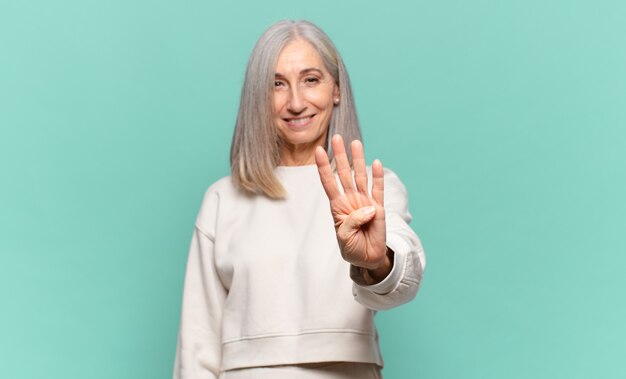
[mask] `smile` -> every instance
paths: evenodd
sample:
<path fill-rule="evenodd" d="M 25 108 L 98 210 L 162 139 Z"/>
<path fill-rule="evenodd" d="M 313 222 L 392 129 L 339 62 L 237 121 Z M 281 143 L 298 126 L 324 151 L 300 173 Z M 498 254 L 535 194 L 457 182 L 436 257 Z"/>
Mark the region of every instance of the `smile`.
<path fill-rule="evenodd" d="M 300 127 L 308 125 L 315 115 L 311 115 L 309 116 L 286 119 L 285 120 L 289 126 L 296 127 Z"/>

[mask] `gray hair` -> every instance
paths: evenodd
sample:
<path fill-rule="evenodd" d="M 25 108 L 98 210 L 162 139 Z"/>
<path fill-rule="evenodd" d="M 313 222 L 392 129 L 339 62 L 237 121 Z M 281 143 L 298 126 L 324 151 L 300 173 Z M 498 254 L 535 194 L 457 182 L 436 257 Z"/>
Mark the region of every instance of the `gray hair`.
<path fill-rule="evenodd" d="M 258 40 L 250 56 L 241 93 L 240 105 L 231 146 L 231 175 L 234 185 L 250 194 L 263 194 L 271 198 L 284 198 L 286 193 L 274 173 L 274 168 L 280 163 L 279 150 L 280 138 L 273 117 L 273 85 L 277 60 L 280 53 L 287 43 L 297 39 L 305 40 L 314 46 L 339 89 L 340 103 L 334 107 L 327 133 L 328 137 L 324 147 L 332 161 L 333 155 L 329 139 L 335 134 L 341 134 L 346 144 L 346 150 L 351 163 L 351 154 L 348 144 L 355 139 L 361 140 L 361 132 L 359 126 L 348 74 L 339 53 L 330 39 L 320 28 L 308 21 L 282 20 L 269 27 Z"/>

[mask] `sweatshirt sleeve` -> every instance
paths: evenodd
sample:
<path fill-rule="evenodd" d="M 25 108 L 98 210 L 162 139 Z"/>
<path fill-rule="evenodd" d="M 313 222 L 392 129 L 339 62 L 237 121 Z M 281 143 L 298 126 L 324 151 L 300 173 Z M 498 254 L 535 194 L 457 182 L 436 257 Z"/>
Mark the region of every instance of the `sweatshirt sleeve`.
<path fill-rule="evenodd" d="M 385 185 L 385 210 L 387 235 L 386 239 L 388 248 L 394 252 L 394 258 L 393 267 L 389 275 L 379 283 L 367 286 L 353 283 L 353 294 L 356 300 L 364 306 L 374 310 L 386 310 L 411 301 L 415 296 L 420 286 L 422 277 L 426 262 L 423 248 L 420 240 L 408 224 L 412 218 L 408 210 L 408 195 L 404 186 L 395 173 L 388 169 L 385 169 L 384 181 Z"/>
<path fill-rule="evenodd" d="M 192 237 L 185 275 L 179 333 L 174 368 L 173 379 L 216 379 L 219 375 L 221 364 L 221 330 L 223 307 L 227 293 L 218 276 L 214 258 L 214 228 L 201 224 L 200 220 L 214 200 L 207 194 Z"/>

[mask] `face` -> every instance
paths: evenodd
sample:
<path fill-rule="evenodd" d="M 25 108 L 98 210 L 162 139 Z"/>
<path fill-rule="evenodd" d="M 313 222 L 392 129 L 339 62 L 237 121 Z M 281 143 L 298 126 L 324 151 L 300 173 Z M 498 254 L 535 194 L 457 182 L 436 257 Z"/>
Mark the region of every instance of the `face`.
<path fill-rule="evenodd" d="M 274 121 L 286 149 L 313 149 L 318 145 L 324 145 L 334 105 L 339 95 L 339 89 L 333 78 L 327 70 L 320 56 L 311 44 L 302 40 L 293 40 L 285 46 L 278 57 L 275 73 L 273 100 L 274 110 Z"/>

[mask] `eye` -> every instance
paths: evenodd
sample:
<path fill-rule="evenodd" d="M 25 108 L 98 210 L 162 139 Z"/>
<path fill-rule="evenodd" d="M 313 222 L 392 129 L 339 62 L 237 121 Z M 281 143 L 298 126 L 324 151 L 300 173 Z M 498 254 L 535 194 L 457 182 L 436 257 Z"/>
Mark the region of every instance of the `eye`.
<path fill-rule="evenodd" d="M 305 81 L 306 84 L 316 84 L 320 82 L 319 78 L 313 76 L 311 77 L 306 77 L 304 81 Z"/>
<path fill-rule="evenodd" d="M 274 82 L 274 86 L 275 88 L 279 88 L 284 86 L 284 82 L 283 82 L 279 80 L 275 80 Z"/>

